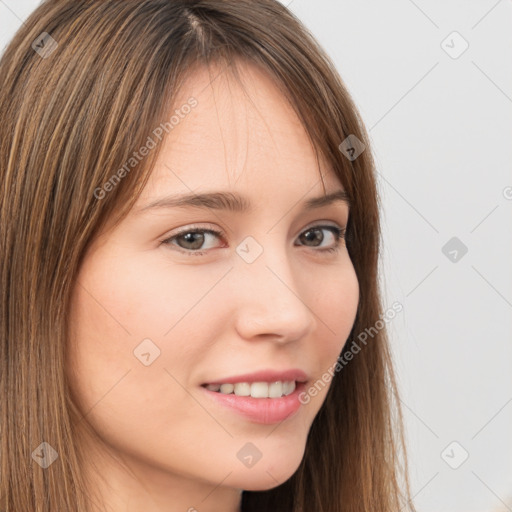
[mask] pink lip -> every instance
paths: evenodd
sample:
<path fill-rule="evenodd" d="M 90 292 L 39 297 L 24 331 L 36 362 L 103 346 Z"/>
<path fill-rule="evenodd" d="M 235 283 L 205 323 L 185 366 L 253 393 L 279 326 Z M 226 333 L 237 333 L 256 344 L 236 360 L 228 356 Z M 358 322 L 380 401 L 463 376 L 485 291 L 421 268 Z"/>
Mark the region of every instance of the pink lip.
<path fill-rule="evenodd" d="M 298 383 L 305 382 L 308 380 L 306 373 L 299 369 L 291 369 L 283 371 L 264 370 L 249 374 L 227 377 L 205 383 L 204 385 L 209 384 L 219 384 L 231 383 L 231 384 L 247 382 L 248 383 L 258 382 L 295 381 Z"/>
<path fill-rule="evenodd" d="M 281 422 L 295 414 L 299 409 L 302 404 L 299 400 L 299 395 L 306 387 L 305 382 L 297 382 L 295 391 L 289 395 L 278 398 L 263 398 L 243 397 L 232 394 L 223 394 L 219 392 L 211 391 L 203 387 L 201 388 L 207 396 L 217 403 L 227 407 L 241 414 L 256 423 L 265 424 L 272 424 Z M 261 378 L 260 374 L 253 379 L 255 374 L 251 376 L 251 382 L 272 382 L 274 379 Z M 282 379 L 282 373 L 277 380 L 293 380 L 288 375 L 286 379 Z M 238 376 L 234 382 L 249 382 L 246 380 L 240 380 Z M 229 381 L 223 383 L 234 383 Z"/>

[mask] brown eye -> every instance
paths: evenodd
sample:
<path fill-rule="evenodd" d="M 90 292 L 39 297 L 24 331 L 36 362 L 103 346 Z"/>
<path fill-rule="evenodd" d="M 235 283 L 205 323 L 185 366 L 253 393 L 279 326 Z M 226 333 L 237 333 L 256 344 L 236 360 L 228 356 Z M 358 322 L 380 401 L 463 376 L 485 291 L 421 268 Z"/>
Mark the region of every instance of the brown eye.
<path fill-rule="evenodd" d="M 177 240 L 179 246 L 186 249 L 196 250 L 200 249 L 205 240 L 205 236 L 203 233 L 195 232 L 190 232 L 176 237 L 176 242 Z M 182 242 L 184 243 L 180 243 L 180 239 Z"/>
<path fill-rule="evenodd" d="M 203 247 L 207 243 L 209 238 L 221 238 L 225 235 L 221 232 L 209 229 L 195 228 L 189 228 L 178 233 L 163 241 L 163 244 L 177 247 L 177 250 L 188 255 L 203 255 L 206 251 L 213 247 Z M 303 231 L 299 237 L 301 244 L 308 247 L 319 248 L 319 252 L 333 252 L 338 250 L 340 246 L 340 240 L 344 239 L 346 230 L 335 226 L 315 226 Z M 329 237 L 323 233 L 329 232 L 334 240 L 334 245 L 326 246 L 322 243 L 326 240 L 329 241 Z"/>
<path fill-rule="evenodd" d="M 195 254 L 200 255 L 204 253 L 202 250 L 209 249 L 212 247 L 204 247 L 204 245 L 208 240 L 208 238 L 221 238 L 223 234 L 214 230 L 194 228 L 192 229 L 184 230 L 163 241 L 162 243 L 171 246 L 178 246 L 179 250 L 180 250 L 191 255 Z"/>
<path fill-rule="evenodd" d="M 310 247 L 320 247 L 325 238 L 324 231 L 329 231 L 333 235 L 335 243 L 334 247 L 327 247 L 321 250 L 333 251 L 338 249 L 340 240 L 344 238 L 345 233 L 345 229 L 342 229 L 335 226 L 315 226 L 304 231 L 299 237 L 302 243 Z"/>

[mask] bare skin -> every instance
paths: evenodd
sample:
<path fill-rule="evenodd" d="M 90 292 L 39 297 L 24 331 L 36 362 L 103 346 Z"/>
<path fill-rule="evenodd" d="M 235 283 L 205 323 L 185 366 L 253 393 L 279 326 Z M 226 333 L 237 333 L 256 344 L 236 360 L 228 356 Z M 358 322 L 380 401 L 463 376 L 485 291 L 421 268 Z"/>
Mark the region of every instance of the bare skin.
<path fill-rule="evenodd" d="M 90 456 L 85 468 L 97 498 L 108 512 L 239 512 L 242 490 L 263 490 L 275 487 L 293 476 L 303 457 L 307 435 L 330 387 L 326 385 L 310 402 L 280 424 L 262 425 L 210 400 L 201 385 L 225 377 L 263 370 L 303 369 L 312 385 L 335 363 L 355 320 L 360 287 L 344 241 L 326 226 L 345 228 L 348 220 L 349 206 L 341 200 L 314 210 L 304 209 L 305 200 L 324 195 L 315 154 L 297 117 L 269 76 L 254 66 L 244 66 L 243 77 L 253 105 L 236 82 L 225 73 L 208 86 L 211 77 L 206 68 L 192 72 L 175 103 L 180 106 L 193 95 L 199 103 L 168 135 L 149 181 L 135 207 L 117 228 L 104 230 L 90 248 L 81 267 L 72 302 L 69 372 L 73 389 L 88 420 L 102 440 L 102 445 L 88 440 Z M 139 210 L 165 195 L 228 191 L 247 197 L 253 209 L 246 212 L 186 207 Z M 249 469 L 236 455 L 250 441 L 261 453 L 261 459 Z M 324 162 L 322 172 L 327 194 L 344 188 Z M 221 231 L 224 235 L 184 235 L 164 244 L 182 228 L 191 227 Z M 249 264 L 235 249 L 250 236 L 258 244 L 244 246 L 248 254 L 261 246 L 262 253 Z M 160 352 L 148 343 L 143 358 L 153 360 L 147 367 L 133 352 L 147 338 Z M 324 251 L 338 245 L 338 251 Z"/>

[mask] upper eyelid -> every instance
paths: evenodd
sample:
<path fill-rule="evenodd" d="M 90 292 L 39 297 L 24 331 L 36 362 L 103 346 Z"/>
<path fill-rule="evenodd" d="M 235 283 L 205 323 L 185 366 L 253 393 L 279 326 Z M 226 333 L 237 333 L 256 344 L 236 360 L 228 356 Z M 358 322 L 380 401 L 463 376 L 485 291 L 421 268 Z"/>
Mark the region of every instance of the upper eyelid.
<path fill-rule="evenodd" d="M 194 223 L 181 228 L 177 228 L 177 230 L 175 233 L 168 235 L 164 237 L 164 241 L 179 235 L 188 233 L 194 231 L 201 231 L 208 232 L 225 236 L 226 230 L 219 228 L 215 228 L 203 226 Z M 342 230 L 346 229 L 347 226 L 342 223 L 338 223 L 334 221 L 322 220 L 318 221 L 314 221 L 314 224 L 308 224 L 298 232 L 301 233 L 306 230 L 316 227 L 333 227 Z M 334 222 L 333 226 L 325 223 L 330 223 Z"/>

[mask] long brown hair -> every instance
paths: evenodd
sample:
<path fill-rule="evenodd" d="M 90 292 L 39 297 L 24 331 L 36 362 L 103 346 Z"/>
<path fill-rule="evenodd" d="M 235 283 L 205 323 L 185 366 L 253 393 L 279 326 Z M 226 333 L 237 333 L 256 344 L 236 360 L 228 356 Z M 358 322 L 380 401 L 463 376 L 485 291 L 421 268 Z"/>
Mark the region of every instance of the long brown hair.
<path fill-rule="evenodd" d="M 0 256 L 2 263 L 0 282 L 1 418 L 0 508 L 3 512 L 36 511 L 84 511 L 91 506 L 81 467 L 84 458 L 78 438 L 79 412 L 71 397 L 65 369 L 70 297 L 80 264 L 88 246 L 108 218 L 123 220 L 150 176 L 161 143 L 100 198 L 98 193 L 131 156 L 166 119 L 181 83 L 193 66 L 222 63 L 224 72 L 235 72 L 238 58 L 263 66 L 275 79 L 302 122 L 315 149 L 332 165 L 351 202 L 346 244 L 359 281 L 360 297 L 356 319 L 344 352 L 359 333 L 376 324 L 383 314 L 377 272 L 380 240 L 379 201 L 369 139 L 355 105 L 331 61 L 296 17 L 276 0 L 46 0 L 32 13 L 7 47 L 0 61 Z M 401 414 L 385 329 L 379 329 L 356 357 L 335 375 L 324 403 L 311 427 L 303 460 L 292 478 L 272 490 L 243 492 L 242 512 L 394 512 L 410 504 Z M 31 454 L 44 442 L 48 442 L 59 456 L 48 468 L 42 469 Z M 367 147 L 356 159 L 347 158 L 338 145 L 353 134 Z"/>

